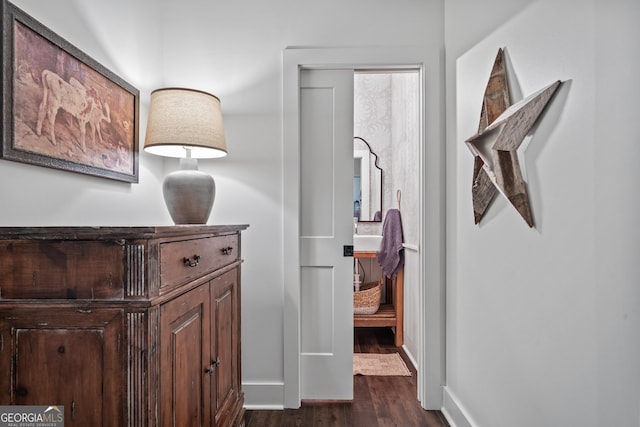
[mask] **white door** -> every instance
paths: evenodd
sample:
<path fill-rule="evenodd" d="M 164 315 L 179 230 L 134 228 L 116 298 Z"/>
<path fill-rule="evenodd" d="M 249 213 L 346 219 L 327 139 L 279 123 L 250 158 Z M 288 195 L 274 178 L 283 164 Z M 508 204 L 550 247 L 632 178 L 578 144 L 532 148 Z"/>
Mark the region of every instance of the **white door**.
<path fill-rule="evenodd" d="M 302 399 L 326 399 L 349 400 L 353 399 L 353 330 L 352 257 L 343 255 L 344 245 L 353 245 L 353 206 L 352 202 L 353 160 L 353 70 L 301 70 L 300 81 L 300 372 L 300 395 Z"/>

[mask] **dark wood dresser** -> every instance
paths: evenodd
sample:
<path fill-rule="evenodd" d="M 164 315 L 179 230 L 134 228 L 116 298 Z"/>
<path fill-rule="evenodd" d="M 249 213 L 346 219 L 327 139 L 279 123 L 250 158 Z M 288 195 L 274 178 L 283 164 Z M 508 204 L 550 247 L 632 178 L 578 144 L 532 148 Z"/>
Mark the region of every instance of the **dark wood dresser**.
<path fill-rule="evenodd" d="M 241 232 L 248 226 L 189 226 L 150 227 L 72 227 L 0 228 L 0 405 L 63 405 L 66 427 L 129 426 L 243 426 L 244 396 L 241 388 L 240 329 L 240 298 Z"/>

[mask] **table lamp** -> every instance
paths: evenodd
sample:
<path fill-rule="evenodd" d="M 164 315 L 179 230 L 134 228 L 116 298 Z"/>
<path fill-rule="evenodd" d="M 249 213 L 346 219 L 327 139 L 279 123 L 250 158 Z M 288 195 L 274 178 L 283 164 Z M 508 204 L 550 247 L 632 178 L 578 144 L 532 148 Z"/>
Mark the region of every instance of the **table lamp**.
<path fill-rule="evenodd" d="M 152 91 L 144 147 L 144 151 L 157 155 L 169 157 L 180 158 L 180 169 L 167 175 L 163 183 L 163 194 L 166 206 L 175 224 L 204 224 L 208 221 L 215 197 L 215 181 L 209 174 L 199 171 L 197 167 L 197 159 L 225 157 L 227 153 L 220 104 L 220 100 L 215 96 L 203 91 L 181 88 L 164 88 Z"/>

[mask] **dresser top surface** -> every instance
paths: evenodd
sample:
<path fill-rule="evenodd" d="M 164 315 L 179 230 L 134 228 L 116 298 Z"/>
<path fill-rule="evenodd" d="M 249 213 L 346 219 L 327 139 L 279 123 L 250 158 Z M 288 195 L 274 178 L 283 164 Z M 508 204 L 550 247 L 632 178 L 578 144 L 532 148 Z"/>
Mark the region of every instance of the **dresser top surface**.
<path fill-rule="evenodd" d="M 0 227 L 0 240 L 18 240 L 22 239 L 45 240 L 91 240 L 114 239 L 146 239 L 209 234 L 214 235 L 238 232 L 247 228 L 247 224 L 239 225 L 183 225 L 161 226 L 98 226 L 92 227 L 88 226 L 74 227 L 61 226 L 45 227 Z"/>

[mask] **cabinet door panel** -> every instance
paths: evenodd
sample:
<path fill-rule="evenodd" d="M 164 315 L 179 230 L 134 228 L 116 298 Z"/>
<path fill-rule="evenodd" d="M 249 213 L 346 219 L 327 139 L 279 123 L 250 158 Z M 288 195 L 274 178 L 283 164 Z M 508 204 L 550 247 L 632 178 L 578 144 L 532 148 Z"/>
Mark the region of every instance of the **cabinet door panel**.
<path fill-rule="evenodd" d="M 160 364 L 160 425 L 181 427 L 209 425 L 209 414 L 203 408 L 210 398 L 210 391 L 208 387 L 204 387 L 203 376 L 207 375 L 204 370 L 209 367 L 210 325 L 209 300 L 209 286 L 201 286 L 161 306 L 160 334 L 161 347 Z"/>
<path fill-rule="evenodd" d="M 236 350 L 239 330 L 236 320 L 236 315 L 238 307 L 237 298 L 237 271 L 233 270 L 215 279 L 212 285 L 213 292 L 212 296 L 214 343 L 212 351 L 219 363 L 217 367 L 213 385 L 214 393 L 214 405 L 216 425 L 225 425 L 220 421 L 228 416 L 238 398 L 238 359 Z"/>
<path fill-rule="evenodd" d="M 10 375 L 2 376 L 3 389 L 11 391 L 9 395 L 2 395 L 2 404 L 21 405 L 62 405 L 65 410 L 65 426 L 118 426 L 123 424 L 123 397 L 125 365 L 123 334 L 123 310 L 80 311 L 68 309 L 48 309 L 44 314 L 39 310 L 14 310 L 0 321 L 0 334 L 11 337 L 11 345 L 2 349 L 3 366 L 7 365 L 8 348 L 12 348 L 13 368 Z M 4 388 L 5 381 L 9 383 L 8 388 Z"/>
<path fill-rule="evenodd" d="M 216 299 L 216 322 L 217 332 L 216 337 L 217 357 L 220 362 L 218 373 L 216 390 L 217 394 L 217 410 L 220 410 L 228 397 L 233 391 L 233 371 L 232 340 L 233 336 L 232 331 L 232 308 L 233 298 L 231 289 L 227 289 L 223 294 L 219 295 Z"/>
<path fill-rule="evenodd" d="M 15 401 L 17 405 L 38 404 L 36 405 L 64 404 L 66 416 L 71 418 L 74 426 L 100 425 L 103 415 L 101 405 L 95 405 L 95 397 L 102 395 L 101 387 L 103 380 L 103 358 L 102 349 L 104 341 L 100 330 L 91 330 L 19 329 L 16 335 L 17 348 L 16 355 L 16 378 Z"/>

